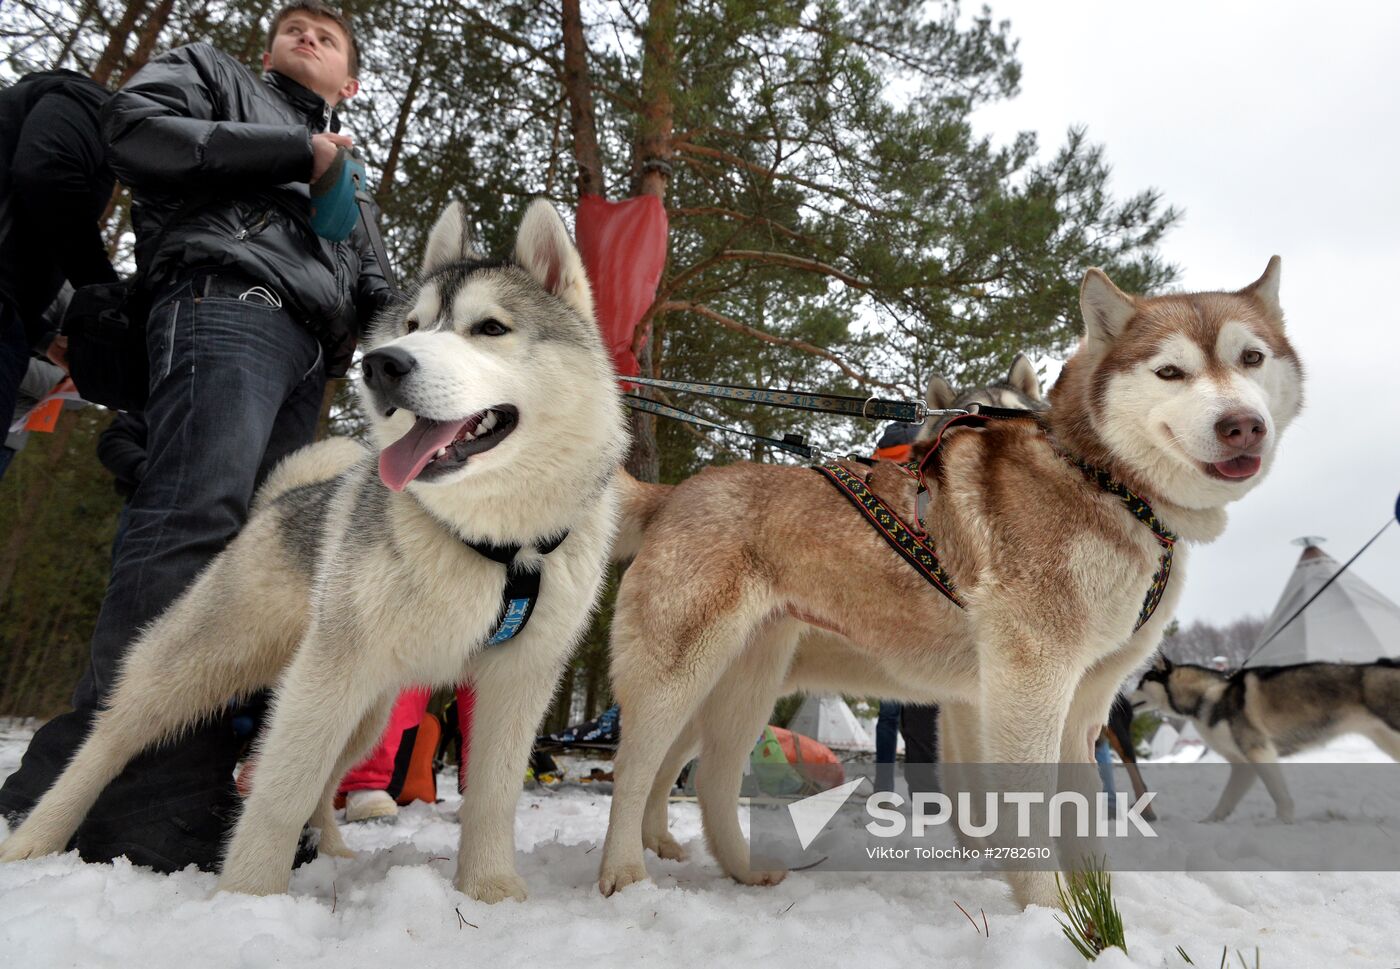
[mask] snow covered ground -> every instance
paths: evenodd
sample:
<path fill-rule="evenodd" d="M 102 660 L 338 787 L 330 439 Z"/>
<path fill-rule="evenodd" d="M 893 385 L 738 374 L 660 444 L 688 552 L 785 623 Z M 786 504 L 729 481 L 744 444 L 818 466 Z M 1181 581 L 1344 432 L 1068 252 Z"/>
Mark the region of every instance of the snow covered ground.
<path fill-rule="evenodd" d="M 673 831 L 692 848 L 692 860 L 681 864 L 647 857 L 653 881 L 604 900 L 593 884 L 610 801 L 604 790 L 573 786 L 524 794 L 515 822 L 520 869 L 532 892 L 528 902 L 485 906 L 452 889 L 458 798 L 407 808 L 393 824 L 348 826 L 345 837 L 360 856 L 353 860 L 322 858 L 294 873 L 290 895 L 266 898 L 213 895 L 214 876 L 191 870 L 167 877 L 125 864 L 87 865 L 71 854 L 0 866 L 0 966 L 33 969 L 62 966 L 203 969 L 271 967 L 414 967 L 614 965 L 816 967 L 1076 967 L 1084 965 L 1047 909 L 1016 910 L 1001 880 L 988 875 L 798 872 L 775 888 L 742 888 L 725 879 L 703 849 L 698 811 L 691 802 L 673 805 Z M 1243 952 L 1252 967 L 1256 945 L 1265 969 L 1400 967 L 1400 874 L 1396 873 L 1127 873 L 1114 876 L 1130 954 L 1110 950 L 1095 967 L 1183 967 L 1178 944 L 1202 967 L 1217 967 L 1223 945 Z M 1337 762 L 1381 760 L 1367 741 L 1347 738 L 1309 758 Z M 28 738 L 27 729 L 0 730 L 0 778 L 15 768 Z M 973 928 L 954 902 L 975 915 L 985 911 L 990 937 Z"/>

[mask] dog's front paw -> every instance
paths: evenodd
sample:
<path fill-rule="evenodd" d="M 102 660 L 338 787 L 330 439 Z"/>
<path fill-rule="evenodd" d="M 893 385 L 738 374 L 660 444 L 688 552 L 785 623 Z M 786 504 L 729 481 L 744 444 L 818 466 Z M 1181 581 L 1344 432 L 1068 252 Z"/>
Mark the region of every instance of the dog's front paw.
<path fill-rule="evenodd" d="M 1058 884 L 1054 873 L 1045 871 L 1008 872 L 1014 900 L 1023 910 L 1032 904 L 1055 909 L 1059 904 L 1059 895 Z"/>
<path fill-rule="evenodd" d="M 742 884 L 750 886 L 774 886 L 782 882 L 788 873 L 786 870 L 754 870 L 734 875 L 735 880 Z"/>
<path fill-rule="evenodd" d="M 1228 815 L 1223 813 L 1213 811 L 1213 812 L 1202 819 L 1201 823 L 1213 824 L 1222 822 L 1226 819 Z"/>
<path fill-rule="evenodd" d="M 507 872 L 490 876 L 469 878 L 465 876 L 458 876 L 457 888 L 472 899 L 493 905 L 508 898 L 523 902 L 527 899 L 526 882 L 513 872 Z"/>
<path fill-rule="evenodd" d="M 349 848 L 339 831 L 338 826 L 330 825 L 320 829 L 316 848 L 318 856 L 326 856 L 350 859 L 356 858 L 355 852 Z"/>
<path fill-rule="evenodd" d="M 1286 807 L 1281 806 L 1276 811 L 1277 820 L 1281 823 L 1286 824 L 1290 824 L 1294 823 L 1294 811 L 1291 805 Z"/>
<path fill-rule="evenodd" d="M 644 864 L 624 864 L 610 867 L 605 866 L 600 873 L 599 882 L 599 891 L 605 896 L 610 896 L 632 884 L 646 881 L 648 877 Z"/>
<path fill-rule="evenodd" d="M 289 879 L 280 879 L 273 881 L 265 879 L 243 880 L 233 880 L 222 877 L 216 887 L 216 892 L 225 893 L 242 894 L 256 896 L 266 896 L 287 893 Z"/>
<path fill-rule="evenodd" d="M 662 859 L 678 861 L 682 862 L 688 860 L 688 852 L 668 831 L 655 838 L 644 838 L 644 845 Z"/>
<path fill-rule="evenodd" d="M 39 857 L 61 851 L 65 844 L 53 838 L 48 838 L 26 831 L 22 825 L 18 830 L 0 845 L 0 862 L 10 862 Z"/>

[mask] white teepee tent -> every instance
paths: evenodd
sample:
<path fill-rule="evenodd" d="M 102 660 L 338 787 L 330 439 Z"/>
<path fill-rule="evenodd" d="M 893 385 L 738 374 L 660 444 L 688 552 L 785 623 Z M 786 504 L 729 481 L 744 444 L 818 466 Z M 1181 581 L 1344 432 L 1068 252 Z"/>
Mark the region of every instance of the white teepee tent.
<path fill-rule="evenodd" d="M 1349 569 L 1327 588 L 1307 609 L 1275 636 L 1276 632 L 1338 571 L 1340 564 L 1318 546 L 1321 539 L 1309 537 L 1295 541 L 1305 547 L 1296 567 L 1257 642 L 1271 641 L 1247 662 L 1246 666 L 1285 665 L 1312 661 L 1369 662 L 1386 656 L 1400 656 L 1400 608 Z"/>
<path fill-rule="evenodd" d="M 812 696 L 807 697 L 788 725 L 789 730 L 814 739 L 835 750 L 873 751 L 875 747 L 873 740 L 845 701 L 839 696 Z"/>

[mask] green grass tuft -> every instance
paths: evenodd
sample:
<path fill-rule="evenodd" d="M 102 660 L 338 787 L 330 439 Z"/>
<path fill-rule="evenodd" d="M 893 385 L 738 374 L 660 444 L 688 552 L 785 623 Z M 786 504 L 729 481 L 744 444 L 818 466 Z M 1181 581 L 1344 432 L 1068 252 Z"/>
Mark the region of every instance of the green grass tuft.
<path fill-rule="evenodd" d="M 1060 905 L 1066 915 L 1065 919 L 1056 916 L 1066 937 L 1088 961 L 1092 961 L 1107 948 L 1117 947 L 1127 952 L 1122 920 L 1112 895 L 1111 875 L 1101 867 L 1095 866 L 1086 870 L 1070 872 L 1067 887 L 1056 874 Z"/>

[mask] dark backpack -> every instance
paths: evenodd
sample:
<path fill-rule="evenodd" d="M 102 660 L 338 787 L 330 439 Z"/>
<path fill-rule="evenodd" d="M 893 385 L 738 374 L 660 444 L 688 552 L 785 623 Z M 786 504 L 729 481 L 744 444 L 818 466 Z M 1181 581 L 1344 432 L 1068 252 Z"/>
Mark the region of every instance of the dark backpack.
<path fill-rule="evenodd" d="M 85 286 L 75 291 L 63 321 L 62 332 L 68 339 L 68 361 L 70 373 L 80 395 L 87 401 L 120 411 L 139 411 L 144 408 L 149 390 L 149 368 L 146 343 L 146 322 L 149 306 L 135 279 Z"/>

